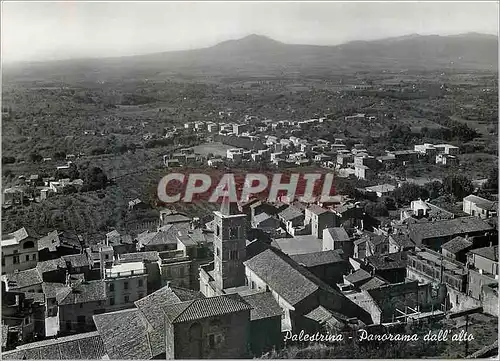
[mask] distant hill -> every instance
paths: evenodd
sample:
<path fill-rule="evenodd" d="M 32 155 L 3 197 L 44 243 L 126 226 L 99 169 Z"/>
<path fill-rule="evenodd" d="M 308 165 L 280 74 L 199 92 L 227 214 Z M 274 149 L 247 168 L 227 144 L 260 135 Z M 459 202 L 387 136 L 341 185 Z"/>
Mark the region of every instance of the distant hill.
<path fill-rule="evenodd" d="M 4 66 L 4 75 L 14 74 L 28 76 L 47 75 L 76 77 L 79 73 L 87 78 L 130 75 L 139 76 L 152 76 L 156 74 L 173 74 L 177 73 L 223 75 L 235 74 L 244 75 L 274 75 L 282 73 L 297 72 L 304 74 L 316 74 L 347 69 L 354 70 L 442 70 L 489 70 L 496 71 L 498 66 L 498 38 L 493 35 L 468 33 L 459 35 L 446 36 L 413 34 L 405 36 L 372 41 L 356 41 L 334 46 L 326 46 L 286 44 L 261 35 L 252 35 L 236 40 L 227 40 L 209 48 L 113 58 L 68 60 L 47 62 L 27 63 L 13 67 Z"/>

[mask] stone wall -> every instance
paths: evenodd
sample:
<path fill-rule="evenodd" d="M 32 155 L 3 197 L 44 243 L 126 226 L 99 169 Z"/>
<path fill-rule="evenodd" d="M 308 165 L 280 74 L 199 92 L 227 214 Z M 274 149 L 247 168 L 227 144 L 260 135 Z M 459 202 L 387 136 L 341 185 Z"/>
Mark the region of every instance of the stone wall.
<path fill-rule="evenodd" d="M 246 310 L 217 317 L 176 324 L 174 326 L 174 359 L 194 358 L 197 359 L 209 359 L 244 358 L 249 356 L 250 346 L 250 311 Z M 167 346 L 167 353 L 171 355 L 172 345 Z"/>

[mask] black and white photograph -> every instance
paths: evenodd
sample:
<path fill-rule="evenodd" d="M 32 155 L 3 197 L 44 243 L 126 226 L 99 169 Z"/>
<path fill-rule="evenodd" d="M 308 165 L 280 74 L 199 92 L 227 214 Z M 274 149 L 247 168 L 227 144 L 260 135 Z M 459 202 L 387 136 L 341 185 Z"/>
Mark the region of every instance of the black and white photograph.
<path fill-rule="evenodd" d="M 299 359 L 498 359 L 499 272 L 498 215 L 499 1 L 1 1 L 1 287 L 1 360 Z"/>

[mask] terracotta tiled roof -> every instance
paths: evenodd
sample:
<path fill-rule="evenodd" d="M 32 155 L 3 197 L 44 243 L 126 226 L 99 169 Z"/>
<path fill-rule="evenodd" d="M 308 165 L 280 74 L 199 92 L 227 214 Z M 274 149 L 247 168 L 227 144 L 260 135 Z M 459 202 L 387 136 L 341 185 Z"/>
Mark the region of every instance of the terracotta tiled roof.
<path fill-rule="evenodd" d="M 267 318 L 274 317 L 282 315 L 283 311 L 276 301 L 273 296 L 270 292 L 262 292 L 243 296 L 243 298 L 252 308 L 250 314 L 250 318 L 252 321 Z"/>
<path fill-rule="evenodd" d="M 340 262 L 344 262 L 343 258 L 337 250 L 330 250 L 328 251 L 323 251 L 311 253 L 291 255 L 290 257 L 295 261 L 300 264 L 302 264 L 306 267 L 311 267 L 328 264 Z"/>
<path fill-rule="evenodd" d="M 285 255 L 279 255 L 277 251 L 269 249 L 251 258 L 243 264 L 247 267 L 265 282 L 272 290 L 276 292 L 288 302 L 292 305 L 296 304 L 319 289 L 318 285 L 312 280 L 304 274 L 305 269 L 299 265 L 294 261 Z M 293 279 L 293 287 L 289 287 Z"/>
<path fill-rule="evenodd" d="M 149 339 L 148 328 L 148 324 L 138 309 L 128 309 L 125 310 L 101 314 L 93 316 L 96 327 L 103 340 L 105 349 L 111 359 L 150 359 L 157 355 L 153 355 L 152 346 Z"/>
<path fill-rule="evenodd" d="M 18 347 L 14 350 L 2 353 L 2 359 L 7 360 L 38 359 L 51 359 L 55 360 L 66 359 L 102 359 L 106 354 L 103 342 L 98 332 L 90 332 L 70 336 L 30 343 Z"/>
<path fill-rule="evenodd" d="M 444 249 L 452 253 L 456 253 L 460 251 L 462 251 L 473 245 L 473 243 L 469 241 L 462 237 L 458 236 L 442 245 L 442 249 Z"/>
<path fill-rule="evenodd" d="M 236 294 L 232 295 L 225 295 L 214 297 L 193 300 L 171 305 L 169 305 L 163 309 L 170 323 L 180 323 L 217 316 L 244 311 L 246 310 L 251 311 L 251 306 L 240 296 Z"/>
<path fill-rule="evenodd" d="M 98 301 L 103 301 L 107 299 L 106 290 L 105 284 L 103 280 L 94 280 L 96 281 L 81 282 L 76 285 L 72 287 L 67 286 L 64 288 L 58 290 L 57 293 L 56 298 L 59 305 L 63 305 L 74 304 Z"/>
<path fill-rule="evenodd" d="M 498 246 L 493 246 L 489 247 L 485 247 L 476 249 L 470 251 L 471 253 L 479 255 L 488 259 L 491 260 L 498 262 L 499 258 L 498 257 Z"/>
<path fill-rule="evenodd" d="M 43 280 L 39 271 L 37 268 L 34 268 L 18 272 L 5 275 L 5 278 L 9 285 L 9 290 L 14 290 L 28 287 L 36 285 L 41 284 Z"/>

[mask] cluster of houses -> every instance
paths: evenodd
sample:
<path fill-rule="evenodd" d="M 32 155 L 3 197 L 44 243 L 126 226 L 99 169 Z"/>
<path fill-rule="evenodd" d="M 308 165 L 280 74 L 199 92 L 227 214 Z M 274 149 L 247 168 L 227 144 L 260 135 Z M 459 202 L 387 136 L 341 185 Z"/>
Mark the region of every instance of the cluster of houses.
<path fill-rule="evenodd" d="M 70 179 L 70 169 L 75 166 L 70 160 L 64 165 L 55 167 L 55 176 L 43 177 L 37 174 L 33 174 L 28 177 L 22 175 L 17 178 L 16 185 L 8 188 L 4 188 L 2 194 L 2 207 L 7 208 L 23 204 L 26 202 L 40 202 L 55 194 L 60 194 L 64 192 L 67 187 L 72 186 L 78 191 L 84 184 L 83 179 Z"/>
<path fill-rule="evenodd" d="M 168 167 L 206 163 L 209 167 L 217 167 L 227 164 L 240 164 L 246 162 L 260 163 L 265 162 L 280 168 L 302 166 L 307 166 L 313 163 L 326 168 L 337 168 L 340 176 L 353 175 L 360 179 L 370 179 L 381 169 L 388 169 L 423 161 L 443 165 L 458 165 L 459 147 L 449 144 L 431 144 L 415 145 L 414 149 L 386 151 L 386 155 L 378 156 L 370 155 L 364 144 L 355 144 L 350 150 L 345 144 L 345 138 L 337 138 L 333 141 L 318 139 L 313 142 L 294 135 L 298 131 L 312 128 L 326 122 L 327 118 L 322 118 L 299 121 L 283 121 L 259 120 L 255 117 L 247 117 L 245 121 L 240 123 L 191 122 L 184 125 L 185 129 L 192 129 L 205 135 L 209 141 L 216 141 L 233 147 L 226 150 L 226 155 L 209 158 L 195 155 L 186 151 L 164 156 L 164 163 Z M 346 117 L 346 120 L 374 120 L 375 116 L 368 116 L 364 114 L 357 114 Z M 278 129 L 284 130 L 288 135 L 280 138 L 269 134 Z"/>
<path fill-rule="evenodd" d="M 25 227 L 2 237 L 2 330 L 3 334 L 2 357 L 6 359 L 43 358 L 45 354 L 57 359 L 66 356 L 61 350 L 72 346 L 71 357 L 76 359 L 231 358 L 258 357 L 263 353 L 283 346 L 282 332 L 293 331 L 340 333 L 379 325 L 412 323 L 443 318 L 448 313 L 481 306 L 484 313 L 498 317 L 498 234 L 495 223 L 497 204 L 473 195 L 464 198 L 462 216 L 452 213 L 423 200 L 415 200 L 396 217 L 383 221 L 366 213 L 357 201 L 338 194 L 328 203 L 287 202 L 286 197 L 273 204 L 255 198 L 243 203 L 232 203 L 225 199 L 212 217 L 201 220 L 171 209 L 161 211 L 155 228 L 132 235 L 112 230 L 101 242 L 90 244 L 81 235 L 55 231 L 41 237 Z M 387 184 L 364 189 L 378 196 L 390 194 L 395 189 Z M 140 199 L 129 202 L 130 209 L 142 208 Z"/>

